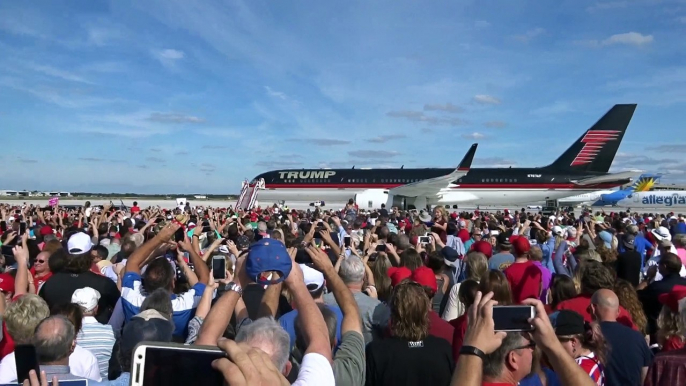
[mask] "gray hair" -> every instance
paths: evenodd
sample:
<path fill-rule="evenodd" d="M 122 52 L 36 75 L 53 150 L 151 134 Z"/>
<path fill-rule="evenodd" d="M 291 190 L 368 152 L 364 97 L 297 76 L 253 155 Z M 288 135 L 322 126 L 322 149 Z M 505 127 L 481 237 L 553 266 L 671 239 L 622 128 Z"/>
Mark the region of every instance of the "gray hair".
<path fill-rule="evenodd" d="M 38 359 L 39 364 L 47 364 L 55 362 L 68 357 L 71 353 L 72 348 L 75 338 L 75 329 L 72 323 L 63 315 L 55 315 L 42 320 L 36 327 L 33 341 Z"/>
<path fill-rule="evenodd" d="M 495 378 L 500 376 L 503 370 L 507 354 L 514 350 L 522 345 L 522 340 L 523 338 L 521 334 L 517 332 L 508 332 L 505 338 L 500 346 L 497 350 L 486 356 L 483 362 L 483 376 L 488 377 Z"/>
<path fill-rule="evenodd" d="M 241 327 L 238 332 L 235 339 L 236 342 L 245 342 L 252 347 L 261 349 L 270 356 L 274 364 L 280 371 L 284 370 L 289 358 L 290 350 L 290 336 L 273 317 L 263 317 Z"/>
<path fill-rule="evenodd" d="M 673 240 L 672 240 L 676 248 L 677 247 L 682 247 L 686 246 L 686 234 L 676 234 L 675 236 L 674 234 Z"/>
<path fill-rule="evenodd" d="M 628 233 L 629 233 L 633 235 L 637 235 L 638 233 L 638 227 L 635 225 L 629 225 L 626 229 Z"/>
<path fill-rule="evenodd" d="M 359 257 L 355 256 L 347 256 L 341 263 L 339 270 L 339 275 L 345 284 L 354 283 L 360 283 L 364 281 L 365 271 L 365 267 L 363 261 Z"/>
<path fill-rule="evenodd" d="M 262 221 L 258 222 L 257 228 L 259 232 L 267 232 L 267 226 L 266 222 Z"/>
<path fill-rule="evenodd" d="M 171 320 L 173 312 L 171 297 L 171 293 L 166 289 L 162 288 L 158 288 L 151 293 L 147 295 L 141 304 L 140 308 L 140 312 L 150 309 L 154 309 L 164 316 Z"/>

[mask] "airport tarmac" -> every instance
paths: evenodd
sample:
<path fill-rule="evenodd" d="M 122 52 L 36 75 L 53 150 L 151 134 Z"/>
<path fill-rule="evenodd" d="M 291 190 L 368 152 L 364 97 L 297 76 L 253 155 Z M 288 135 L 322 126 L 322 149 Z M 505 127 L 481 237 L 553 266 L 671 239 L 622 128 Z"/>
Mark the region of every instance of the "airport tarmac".
<path fill-rule="evenodd" d="M 116 206 L 122 203 L 128 207 L 132 206 L 134 201 L 138 201 L 138 206 L 142 208 L 152 207 L 158 206 L 164 209 L 171 209 L 177 207 L 176 200 L 152 199 L 134 199 L 128 198 L 123 200 L 117 199 L 111 200 Z M 236 200 L 188 200 L 192 206 L 199 206 L 219 208 L 225 208 L 236 204 Z M 103 205 L 109 203 L 110 199 L 70 199 L 62 198 L 59 205 L 83 205 L 86 201 L 90 201 L 92 205 Z M 637 211 L 644 213 L 657 213 L 666 214 L 671 212 L 680 213 L 686 213 L 686 208 L 664 208 L 643 208 Z M 0 203 L 9 203 L 16 206 L 19 203 L 23 203 L 43 206 L 47 206 L 49 199 L 11 200 L 4 200 L 0 197 Z M 484 206 L 478 207 L 482 211 L 490 211 L 490 212 L 507 209 L 513 211 L 518 210 L 528 205 L 513 205 L 509 206 Z M 289 201 L 285 203 L 290 209 L 305 210 L 309 209 L 314 210 L 315 206 L 310 206 L 310 202 L 300 201 Z M 325 210 L 339 210 L 345 207 L 346 202 L 325 202 L 325 206 L 320 207 Z M 608 213 L 610 212 L 625 211 L 631 208 L 621 207 L 592 207 L 592 212 L 603 210 Z M 455 209 L 449 209 L 450 212 L 457 211 L 472 211 L 477 209 L 477 205 L 465 205 Z M 263 207 L 272 205 L 275 203 L 259 202 L 258 199 L 258 204 Z M 537 212 L 537 210 L 534 209 L 526 211 L 533 212 Z M 575 208 L 580 212 L 582 208 Z"/>

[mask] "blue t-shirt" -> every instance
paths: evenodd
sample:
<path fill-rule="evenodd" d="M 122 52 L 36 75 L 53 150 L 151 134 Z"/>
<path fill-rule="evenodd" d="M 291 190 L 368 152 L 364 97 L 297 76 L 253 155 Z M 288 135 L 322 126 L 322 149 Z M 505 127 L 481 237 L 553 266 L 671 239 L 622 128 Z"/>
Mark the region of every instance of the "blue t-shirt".
<path fill-rule="evenodd" d="M 205 290 L 206 285 L 202 283 L 196 283 L 189 291 L 178 295 L 172 294 L 171 298 L 173 311 L 172 318 L 175 326 L 174 335 L 186 337 L 188 323 L 193 317 L 198 304 Z M 140 274 L 132 272 L 126 272 L 122 280 L 121 303 L 124 313 L 126 322 L 136 315 L 140 312 L 140 307 L 147 295 L 143 293 Z"/>
<path fill-rule="evenodd" d="M 511 253 L 504 252 L 506 253 L 498 253 L 493 255 L 488 261 L 488 266 L 489 270 L 498 270 L 502 271 L 514 262 L 515 258 Z"/>
<path fill-rule="evenodd" d="M 608 342 L 610 349 L 606 366 L 604 371 L 606 383 L 605 386 L 616 386 L 641 385 L 642 367 L 649 367 L 653 360 L 654 355 L 648 346 L 643 336 L 638 332 L 617 322 L 601 322 L 600 325 L 604 338 Z"/>
<path fill-rule="evenodd" d="M 546 376 L 547 386 L 562 386 L 557 375 L 553 370 L 543 366 L 542 370 Z M 536 374 L 531 374 L 519 382 L 519 386 L 543 386 L 540 377 Z"/>
<path fill-rule="evenodd" d="M 295 327 L 295 320 L 298 314 L 298 310 L 295 309 L 283 315 L 279 318 L 279 322 L 283 329 L 287 331 L 290 337 L 290 345 L 291 351 L 295 345 L 296 338 Z M 328 305 L 326 306 L 333 311 L 336 316 L 336 320 L 337 324 L 336 329 L 336 340 L 337 338 L 336 348 L 340 345 L 341 341 L 341 328 L 343 317 L 341 309 L 338 306 Z"/>

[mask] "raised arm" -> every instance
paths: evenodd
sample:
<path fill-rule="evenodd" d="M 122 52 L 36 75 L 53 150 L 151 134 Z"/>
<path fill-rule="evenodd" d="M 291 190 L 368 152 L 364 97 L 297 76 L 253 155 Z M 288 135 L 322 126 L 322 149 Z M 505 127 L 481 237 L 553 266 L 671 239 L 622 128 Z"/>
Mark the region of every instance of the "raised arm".
<path fill-rule="evenodd" d="M 174 223 L 170 223 L 163 228 L 156 236 L 142 245 L 133 252 L 127 261 L 125 269 L 126 273 L 130 272 L 140 274 L 141 272 L 141 263 L 163 243 L 169 240 L 180 226 L 180 225 Z"/>

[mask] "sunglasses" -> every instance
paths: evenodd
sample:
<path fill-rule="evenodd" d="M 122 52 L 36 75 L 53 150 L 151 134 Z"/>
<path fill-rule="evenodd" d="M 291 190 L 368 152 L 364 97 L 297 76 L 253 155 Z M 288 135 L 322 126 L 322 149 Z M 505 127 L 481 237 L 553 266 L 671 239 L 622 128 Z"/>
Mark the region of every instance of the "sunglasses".
<path fill-rule="evenodd" d="M 45 260 L 37 260 L 34 262 L 38 263 L 42 263 L 40 264 L 45 263 Z"/>

